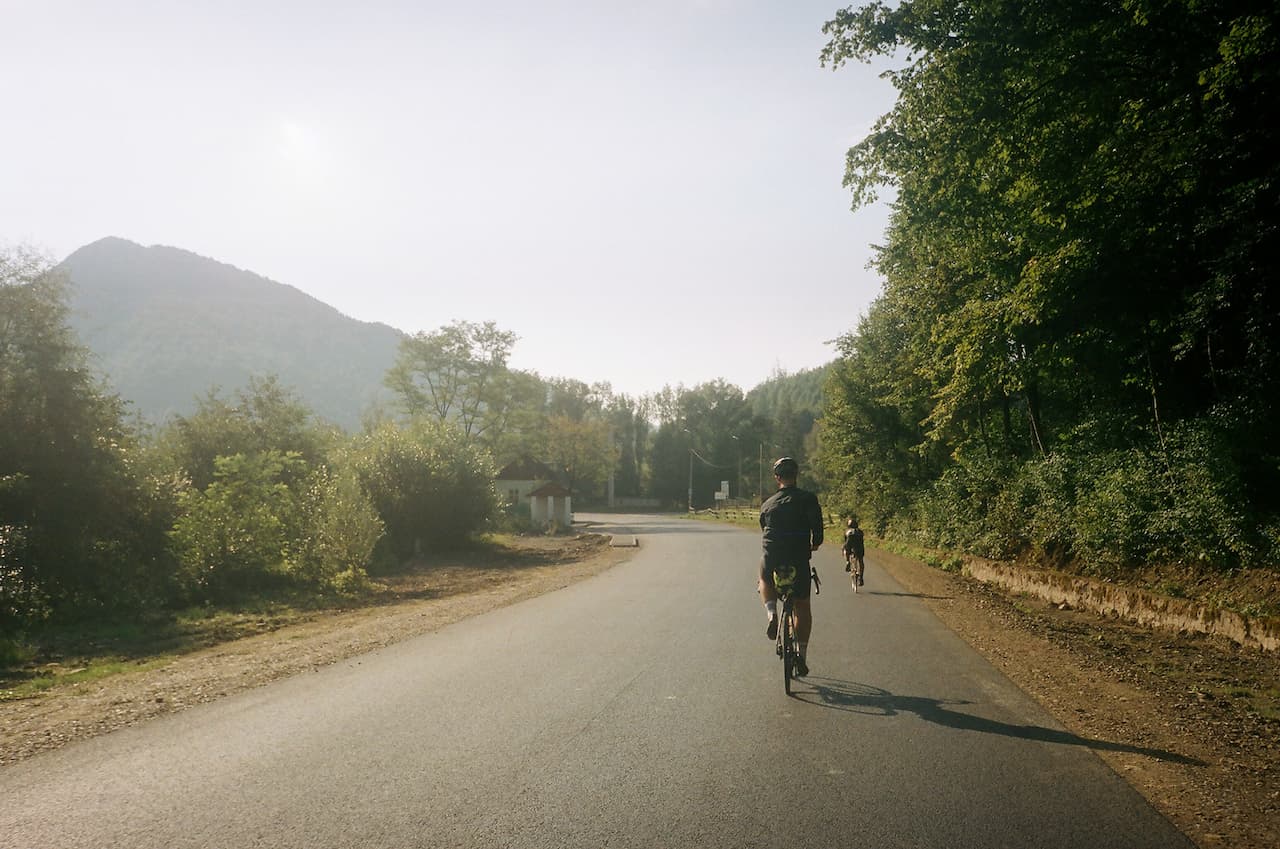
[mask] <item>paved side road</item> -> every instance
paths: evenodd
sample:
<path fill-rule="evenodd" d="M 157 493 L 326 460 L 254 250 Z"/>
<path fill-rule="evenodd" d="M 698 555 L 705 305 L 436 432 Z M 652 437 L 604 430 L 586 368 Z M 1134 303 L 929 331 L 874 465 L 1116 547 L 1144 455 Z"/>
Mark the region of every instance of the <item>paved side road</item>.
<path fill-rule="evenodd" d="M 1191 845 L 1072 736 L 972 651 L 880 570 L 870 570 L 864 594 L 848 593 L 837 549 L 827 546 L 818 556 L 825 589 L 816 602 L 810 677 L 787 699 L 753 588 L 758 538 L 748 531 L 666 517 L 597 517 L 603 531 L 634 534 L 641 544 L 633 560 L 593 579 L 310 674 L 36 757 L 0 772 L 0 847 L 37 847 L 775 846 L 978 847 L 1186 847 Z"/>

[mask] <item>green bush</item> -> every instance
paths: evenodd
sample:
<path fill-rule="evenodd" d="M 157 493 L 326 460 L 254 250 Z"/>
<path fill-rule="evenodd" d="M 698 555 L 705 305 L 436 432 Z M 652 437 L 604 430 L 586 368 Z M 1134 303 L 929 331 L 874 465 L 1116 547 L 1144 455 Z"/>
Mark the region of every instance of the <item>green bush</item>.
<path fill-rule="evenodd" d="M 251 455 L 271 451 L 299 456 L 310 468 L 322 464 L 334 437 L 330 430 L 316 423 L 309 408 L 299 400 L 291 389 L 281 385 L 273 375 L 262 378 L 255 377 L 231 399 L 223 399 L 216 388 L 198 399 L 195 412 L 188 416 L 175 416 L 157 435 L 152 451 L 165 459 L 171 468 L 181 469 L 194 486 L 202 490 L 215 479 L 217 458 L 240 454 Z"/>
<path fill-rule="evenodd" d="M 1240 465 L 1228 440 L 1205 421 L 1171 427 L 1162 439 L 1152 439 L 1146 446 L 1096 452 L 1069 445 L 1044 458 L 1032 458 L 1018 464 L 985 456 L 959 457 L 914 502 L 910 510 L 889 519 L 890 532 L 928 547 L 957 550 L 1002 560 L 1028 555 L 1095 574 L 1111 574 L 1152 562 L 1226 569 L 1275 557 L 1277 546 L 1273 526 L 1252 530 L 1239 506 L 1246 502 Z"/>
<path fill-rule="evenodd" d="M 543 530 L 535 527 L 532 521 L 530 504 L 526 503 L 509 503 L 501 506 L 495 518 L 494 526 L 497 531 L 520 534 Z"/>
<path fill-rule="evenodd" d="M 954 464 L 916 501 L 912 523 L 919 541 L 931 547 L 966 550 L 984 556 L 1005 557 L 1022 543 L 1022 530 L 1018 522 L 1010 520 L 1010 514 L 1021 512 L 1002 502 L 1007 495 L 1003 487 L 1009 473 L 1007 464 L 1001 464 L 988 457 L 977 457 Z M 993 525 L 993 518 L 1002 520 Z"/>
<path fill-rule="evenodd" d="M 181 498 L 181 513 L 170 534 L 178 557 L 183 585 L 196 596 L 208 599 L 224 599 L 248 591 L 257 591 L 278 583 L 285 573 L 288 551 L 301 526 L 301 504 L 298 494 L 288 485 L 305 475 L 305 464 L 297 455 L 270 451 L 250 455 L 240 454 L 216 458 L 214 479 L 205 490 L 191 489 Z"/>
<path fill-rule="evenodd" d="M 25 641 L 24 636 L 21 632 L 14 632 L 9 634 L 0 633 L 0 670 L 8 670 L 20 668 L 30 662 L 36 655 L 35 649 Z"/>
<path fill-rule="evenodd" d="M 381 543 L 386 556 L 399 563 L 428 551 L 456 546 L 488 527 L 500 509 L 494 485 L 495 473 L 491 457 L 455 426 L 418 419 L 406 427 L 385 423 L 356 439 L 350 448 L 350 463 L 387 529 Z"/>
<path fill-rule="evenodd" d="M 368 569 L 377 543 L 383 534 L 384 526 L 353 470 L 332 471 L 322 466 L 313 473 L 302 495 L 301 533 L 290 548 L 287 565 L 290 576 L 305 583 L 345 593 L 357 591 L 367 584 Z"/>
<path fill-rule="evenodd" d="M 1146 561 L 1206 565 L 1226 569 L 1257 558 L 1259 539 L 1251 538 L 1240 507 L 1243 502 L 1239 470 L 1226 443 L 1205 427 L 1186 426 L 1172 430 L 1161 447 L 1112 453 L 1094 458 L 1098 473 L 1083 483 L 1075 515 L 1078 536 L 1075 554 L 1080 558 L 1112 569 Z"/>
<path fill-rule="evenodd" d="M 1075 513 L 1078 494 L 1079 464 L 1069 455 L 1062 454 L 1023 463 L 997 504 L 998 525 L 1009 540 L 1008 547 L 1015 553 L 1030 551 L 1052 561 L 1065 561 L 1071 557 L 1076 547 L 1077 530 Z"/>

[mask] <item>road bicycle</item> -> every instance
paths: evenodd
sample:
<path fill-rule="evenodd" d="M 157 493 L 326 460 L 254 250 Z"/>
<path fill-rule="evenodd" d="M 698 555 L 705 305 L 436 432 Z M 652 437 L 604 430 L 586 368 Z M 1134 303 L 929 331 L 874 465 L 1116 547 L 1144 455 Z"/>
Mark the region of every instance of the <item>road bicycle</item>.
<path fill-rule="evenodd" d="M 795 675 L 795 669 L 798 652 L 794 635 L 794 605 L 790 594 L 794 588 L 791 581 L 779 582 L 779 572 L 775 571 L 773 577 L 778 596 L 780 610 L 776 641 L 776 653 L 783 660 L 784 691 L 787 695 L 791 695 L 791 683 Z M 811 571 L 810 578 L 814 594 L 820 593 L 820 584 L 816 571 L 810 567 Z"/>
<path fill-rule="evenodd" d="M 853 590 L 856 594 L 864 582 L 865 557 L 857 557 L 849 552 L 845 552 L 846 564 L 846 572 L 851 572 L 851 584 Z"/>

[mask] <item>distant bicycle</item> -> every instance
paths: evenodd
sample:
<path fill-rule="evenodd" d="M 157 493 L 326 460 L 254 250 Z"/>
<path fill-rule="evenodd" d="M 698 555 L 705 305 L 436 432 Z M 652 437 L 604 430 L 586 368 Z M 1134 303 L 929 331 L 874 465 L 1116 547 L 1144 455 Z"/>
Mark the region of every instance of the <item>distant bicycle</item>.
<path fill-rule="evenodd" d="M 851 583 L 853 591 L 857 593 L 859 589 L 864 583 L 865 558 L 857 556 L 849 552 L 845 552 L 846 566 L 846 572 L 851 572 Z"/>
<path fill-rule="evenodd" d="M 865 550 L 864 533 L 858 524 L 857 517 L 848 517 L 842 548 L 846 561 L 845 572 L 852 572 L 851 583 L 855 594 L 863 584 Z"/>

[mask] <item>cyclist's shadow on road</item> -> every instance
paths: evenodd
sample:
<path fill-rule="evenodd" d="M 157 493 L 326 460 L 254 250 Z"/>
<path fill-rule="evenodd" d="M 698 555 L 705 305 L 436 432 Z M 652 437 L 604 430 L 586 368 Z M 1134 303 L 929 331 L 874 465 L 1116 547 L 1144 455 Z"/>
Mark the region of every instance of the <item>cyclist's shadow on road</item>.
<path fill-rule="evenodd" d="M 969 714 L 953 708 L 972 702 L 898 695 L 872 685 L 820 677 L 805 677 L 800 681 L 814 689 L 793 689 L 792 698 L 831 709 L 875 715 L 894 716 L 903 713 L 915 714 L 923 720 L 951 728 L 1065 745 L 1084 746 L 1094 750 L 1134 753 L 1181 764 L 1204 766 L 1205 762 L 1169 751 L 1083 737 L 1066 731 L 1031 725 L 1016 725 Z"/>

